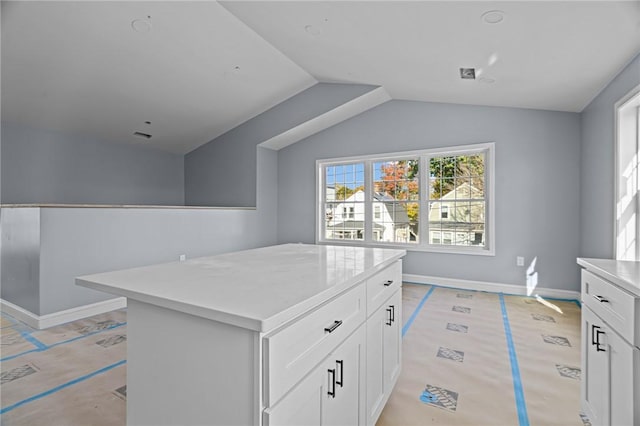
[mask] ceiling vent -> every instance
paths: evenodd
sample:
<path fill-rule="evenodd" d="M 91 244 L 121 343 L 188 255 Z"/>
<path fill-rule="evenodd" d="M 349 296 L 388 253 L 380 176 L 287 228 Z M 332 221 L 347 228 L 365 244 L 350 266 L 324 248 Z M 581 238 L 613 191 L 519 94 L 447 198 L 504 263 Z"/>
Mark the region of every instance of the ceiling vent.
<path fill-rule="evenodd" d="M 141 132 L 136 131 L 135 133 L 134 131 L 134 136 L 140 137 L 142 138 L 149 139 L 153 136 L 150 134 L 149 134 Z"/>
<path fill-rule="evenodd" d="M 460 77 L 463 79 L 470 79 L 475 80 L 475 68 L 460 68 Z"/>

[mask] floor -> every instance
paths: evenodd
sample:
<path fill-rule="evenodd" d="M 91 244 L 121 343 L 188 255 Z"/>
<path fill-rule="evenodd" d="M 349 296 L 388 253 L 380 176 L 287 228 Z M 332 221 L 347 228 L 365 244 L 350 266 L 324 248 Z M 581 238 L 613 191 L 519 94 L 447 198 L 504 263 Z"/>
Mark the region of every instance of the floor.
<path fill-rule="evenodd" d="M 574 301 L 547 300 L 405 283 L 403 289 L 403 363 L 401 376 L 377 425 L 565 425 L 588 426 L 590 421 L 579 414 L 580 356 L 580 306 Z M 70 425 L 123 425 L 125 421 L 126 399 L 126 310 L 119 310 L 44 330 L 33 330 L 2 312 L 0 422 L 4 425 Z"/>

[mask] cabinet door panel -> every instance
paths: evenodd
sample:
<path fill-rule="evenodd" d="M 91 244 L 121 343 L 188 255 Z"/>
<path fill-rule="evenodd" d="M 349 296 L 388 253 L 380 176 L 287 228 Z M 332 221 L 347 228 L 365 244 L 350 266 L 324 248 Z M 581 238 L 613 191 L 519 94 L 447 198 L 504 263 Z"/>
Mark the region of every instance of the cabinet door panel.
<path fill-rule="evenodd" d="M 384 392 L 383 371 L 384 367 L 383 358 L 383 353 L 385 338 L 385 323 L 386 313 L 385 309 L 380 308 L 370 317 L 366 324 L 367 332 L 367 343 L 366 366 L 367 371 L 366 394 L 366 416 L 368 425 L 373 425 L 382 409 L 382 405 L 384 402 Z"/>
<path fill-rule="evenodd" d="M 263 420 L 264 426 L 320 426 L 322 417 L 322 404 L 326 390 L 326 385 L 325 376 L 322 370 L 318 368 L 303 380 L 287 395 L 273 407 L 265 410 Z"/>
<path fill-rule="evenodd" d="M 611 330 L 607 334 L 609 366 L 610 376 L 609 380 L 610 398 L 610 425 L 634 425 L 634 409 L 633 405 L 634 385 L 633 358 L 638 355 L 633 352 L 638 350 L 622 339 L 618 334 Z M 635 392 L 640 391 L 635 388 Z"/>
<path fill-rule="evenodd" d="M 327 358 L 325 371 L 335 370 L 334 374 L 327 374 L 327 392 L 323 395 L 324 400 L 322 406 L 322 426 L 336 426 L 340 425 L 351 426 L 362 424 L 360 417 L 360 392 L 363 374 L 364 346 L 364 327 L 361 327 Z M 335 396 L 331 396 L 328 391 L 334 389 Z M 335 373 L 335 385 L 331 382 Z"/>
<path fill-rule="evenodd" d="M 384 373 L 383 380 L 385 393 L 390 394 L 393 387 L 400 372 L 401 358 L 401 338 L 400 325 L 402 321 L 401 300 L 401 292 L 397 291 L 383 306 L 386 314 L 389 314 L 388 310 L 391 309 L 391 318 L 384 323 L 384 349 L 383 353 L 384 363 Z"/>
<path fill-rule="evenodd" d="M 608 406 L 608 372 L 608 360 L 609 348 L 607 344 L 607 328 L 588 307 L 583 306 L 582 317 L 582 381 L 581 385 L 582 409 L 594 425 L 609 425 Z M 594 342 L 601 342 L 596 346 Z M 605 350 L 598 351 L 598 347 Z"/>

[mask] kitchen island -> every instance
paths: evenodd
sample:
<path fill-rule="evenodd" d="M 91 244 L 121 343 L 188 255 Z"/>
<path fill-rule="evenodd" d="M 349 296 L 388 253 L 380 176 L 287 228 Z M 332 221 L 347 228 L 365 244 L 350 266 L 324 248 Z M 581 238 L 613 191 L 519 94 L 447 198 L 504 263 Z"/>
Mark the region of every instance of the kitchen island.
<path fill-rule="evenodd" d="M 128 298 L 127 424 L 181 425 L 280 424 L 374 424 L 400 372 L 401 263 L 405 250 L 295 244 L 287 244 L 233 253 L 80 277 L 76 284 Z"/>

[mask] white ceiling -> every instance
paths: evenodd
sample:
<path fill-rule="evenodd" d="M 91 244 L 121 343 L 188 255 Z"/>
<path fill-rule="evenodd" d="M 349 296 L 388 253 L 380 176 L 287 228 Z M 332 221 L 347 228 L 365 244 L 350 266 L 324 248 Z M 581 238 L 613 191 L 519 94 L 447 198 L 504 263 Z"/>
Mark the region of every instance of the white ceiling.
<path fill-rule="evenodd" d="M 640 50 L 640 1 L 525 1 L 503 2 L 473 1 L 400 1 L 320 2 L 302 1 L 214 2 L 10 2 L 2 1 L 2 121 L 93 136 L 109 140 L 143 144 L 184 154 L 319 81 L 364 83 L 383 86 L 394 99 L 503 106 L 579 112 Z M 494 79 L 495 83 L 459 79 L 459 67 L 476 67 L 478 77 Z M 500 24 L 486 24 L 481 17 L 484 11 L 501 10 L 506 15 Z M 149 33 L 134 32 L 131 21 L 138 19 L 152 23 Z M 154 135 L 148 142 L 132 135 L 136 130 Z"/>

